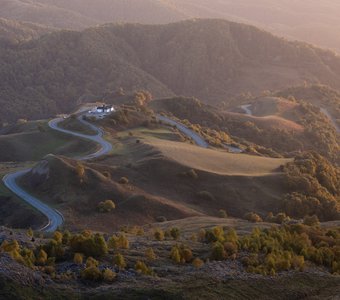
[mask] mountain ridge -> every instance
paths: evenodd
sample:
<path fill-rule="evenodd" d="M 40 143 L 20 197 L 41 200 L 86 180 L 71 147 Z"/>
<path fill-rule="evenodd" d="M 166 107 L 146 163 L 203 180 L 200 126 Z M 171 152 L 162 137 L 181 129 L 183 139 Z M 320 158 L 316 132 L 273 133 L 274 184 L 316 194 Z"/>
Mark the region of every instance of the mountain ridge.
<path fill-rule="evenodd" d="M 277 90 L 306 82 L 329 85 L 336 89 L 340 88 L 340 58 L 332 52 L 299 42 L 290 42 L 252 26 L 221 20 L 206 20 L 198 19 L 165 25 L 109 24 L 87 29 L 81 32 L 70 31 L 55 32 L 13 47 L 0 46 L 1 69 L 0 73 L 1 85 L 0 103 L 10 108 L 0 116 L 8 120 L 22 118 L 37 118 L 46 117 L 59 112 L 71 110 L 86 94 L 96 99 L 101 99 L 106 91 L 114 91 L 121 87 L 129 92 L 147 88 L 156 98 L 177 95 L 194 96 L 208 103 L 218 104 L 240 93 L 259 93 L 267 89 Z"/>

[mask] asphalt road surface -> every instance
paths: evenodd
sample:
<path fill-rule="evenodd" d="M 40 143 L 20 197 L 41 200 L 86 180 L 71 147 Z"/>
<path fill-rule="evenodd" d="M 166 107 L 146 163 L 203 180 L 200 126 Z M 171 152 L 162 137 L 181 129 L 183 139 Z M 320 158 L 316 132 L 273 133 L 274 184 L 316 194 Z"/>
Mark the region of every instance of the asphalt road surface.
<path fill-rule="evenodd" d="M 39 211 L 47 217 L 48 221 L 47 225 L 40 229 L 40 231 L 49 232 L 53 232 L 57 230 L 59 226 L 63 225 L 64 219 L 62 214 L 28 193 L 20 187 L 17 183 L 18 179 L 31 171 L 31 169 L 27 169 L 7 175 L 2 179 L 6 187 L 23 200 Z M 94 153 L 82 157 L 76 158 L 79 160 L 87 160 L 99 157 L 108 154 L 112 149 L 112 145 L 103 138 L 103 131 L 99 128 L 93 125 L 82 119 L 82 115 L 77 118 L 84 124 L 88 126 L 92 129 L 98 133 L 95 135 L 87 135 L 75 132 L 58 127 L 58 124 L 63 120 L 62 118 L 54 119 L 49 122 L 49 126 L 53 129 L 63 133 L 71 135 L 98 143 L 101 146 L 99 150 Z"/>

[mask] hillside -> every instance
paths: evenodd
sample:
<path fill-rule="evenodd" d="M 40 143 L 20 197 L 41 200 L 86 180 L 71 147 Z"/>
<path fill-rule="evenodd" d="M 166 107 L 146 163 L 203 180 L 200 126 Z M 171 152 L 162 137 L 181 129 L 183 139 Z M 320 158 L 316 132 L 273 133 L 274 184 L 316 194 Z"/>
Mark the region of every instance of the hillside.
<path fill-rule="evenodd" d="M 27 118 L 45 117 L 58 112 L 72 109 L 82 99 L 99 99 L 108 91 L 114 91 L 121 87 L 127 91 L 147 89 L 157 98 L 176 94 L 193 95 L 209 103 L 220 103 L 232 95 L 248 92 L 256 93 L 269 89 L 277 89 L 305 82 L 328 84 L 334 88 L 340 88 L 340 59 L 331 52 L 319 49 L 306 44 L 286 41 L 250 26 L 218 20 L 199 20 L 163 25 L 110 25 L 93 28 L 80 32 L 65 31 L 54 33 L 39 39 L 13 47 L 0 47 L 1 67 L 0 72 L 1 84 L 0 104 L 7 108 L 6 112 L 2 111 L 1 118 L 11 120 L 22 117 Z"/>
<path fill-rule="evenodd" d="M 70 1 L 60 0 L 55 1 L 51 0 L 31 0 L 27 1 L 19 0 L 1 0 L 1 8 L 0 17 L 17 20 L 37 23 L 64 29 L 80 29 L 104 23 L 113 22 L 152 23 L 156 24 L 173 22 L 184 18 L 184 14 L 179 11 L 172 5 L 163 1 L 155 0 L 98 0 L 94 2 L 90 0 L 74 0 Z"/>
<path fill-rule="evenodd" d="M 319 108 L 303 101 L 294 101 L 283 98 L 273 97 L 256 97 L 246 100 L 251 101 L 251 109 L 254 110 L 254 115 L 248 115 L 238 106 L 227 110 L 219 109 L 213 106 L 205 104 L 195 98 L 175 97 L 177 98 L 159 99 L 152 102 L 148 105 L 157 112 L 162 112 L 169 113 L 182 120 L 188 120 L 192 124 L 198 124 L 206 126 L 219 131 L 222 131 L 244 143 L 244 140 L 273 150 L 285 156 L 291 157 L 296 154 L 293 152 L 306 151 L 315 151 L 327 157 L 333 161 L 339 163 L 340 159 L 339 154 L 339 143 L 335 127 L 331 124 L 328 118 L 321 112 Z M 252 152 L 254 145 L 248 144 L 248 151 Z"/>
<path fill-rule="evenodd" d="M 0 40 L 3 44 L 5 42 L 12 43 L 16 43 L 33 39 L 35 39 L 54 30 L 53 28 L 39 25 L 31 23 L 19 22 L 11 20 L 0 18 Z"/>
<path fill-rule="evenodd" d="M 340 44 L 338 33 L 340 26 L 339 18 L 340 6 L 335 0 L 299 2 L 286 0 L 278 2 L 274 0 L 260 0 L 255 2 L 251 0 L 233 1 L 205 0 L 98 0 L 94 2 L 90 0 L 55 0 L 32 0 L 28 1 L 18 0 L 1 0 L 2 9 L 0 13 L 0 17 L 37 23 L 67 29 L 81 29 L 94 25 L 112 22 L 125 22 L 147 24 L 162 24 L 192 18 L 214 18 L 225 19 L 254 25 L 277 34 L 293 39 L 301 40 L 321 46 L 339 50 Z"/>

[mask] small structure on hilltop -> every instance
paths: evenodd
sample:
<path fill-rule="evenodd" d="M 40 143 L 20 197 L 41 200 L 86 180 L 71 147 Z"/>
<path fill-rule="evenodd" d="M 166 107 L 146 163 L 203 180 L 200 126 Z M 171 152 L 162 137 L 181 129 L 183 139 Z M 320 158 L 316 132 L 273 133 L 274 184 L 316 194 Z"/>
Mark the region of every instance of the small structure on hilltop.
<path fill-rule="evenodd" d="M 114 109 L 113 105 L 104 105 L 102 106 L 98 106 L 96 109 L 96 113 L 110 113 L 115 111 L 115 107 Z"/>

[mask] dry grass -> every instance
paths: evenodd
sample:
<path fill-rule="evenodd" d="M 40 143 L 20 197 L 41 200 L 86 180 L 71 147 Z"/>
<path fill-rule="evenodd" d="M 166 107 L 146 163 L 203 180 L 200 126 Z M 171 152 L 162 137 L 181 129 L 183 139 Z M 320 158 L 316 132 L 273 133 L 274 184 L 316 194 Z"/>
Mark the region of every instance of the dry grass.
<path fill-rule="evenodd" d="M 166 157 L 188 167 L 204 171 L 221 175 L 246 176 L 262 176 L 278 172 L 278 168 L 282 165 L 288 163 L 291 159 L 281 159 L 267 158 L 241 154 L 234 154 L 216 150 L 200 148 L 196 146 L 183 143 L 173 142 L 167 141 L 166 143 L 162 141 L 154 139 L 151 139 L 146 142 L 157 149 Z"/>
<path fill-rule="evenodd" d="M 258 127 L 265 130 L 268 129 L 277 129 L 296 132 L 299 133 L 304 131 L 304 127 L 300 125 L 293 121 L 285 119 L 285 118 L 279 116 L 273 115 L 259 117 L 236 113 L 230 112 L 226 112 L 225 115 L 230 118 L 240 120 L 244 122 L 248 121 L 253 123 Z"/>

